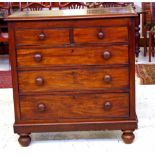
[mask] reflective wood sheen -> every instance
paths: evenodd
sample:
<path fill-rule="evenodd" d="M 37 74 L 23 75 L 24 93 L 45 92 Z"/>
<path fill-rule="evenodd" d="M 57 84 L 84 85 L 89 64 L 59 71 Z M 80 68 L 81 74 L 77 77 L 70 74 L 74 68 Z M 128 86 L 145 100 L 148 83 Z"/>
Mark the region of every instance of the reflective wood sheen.
<path fill-rule="evenodd" d="M 30 134 L 34 132 L 66 131 L 97 130 L 123 130 L 122 138 L 125 143 L 131 143 L 134 138 L 133 132 L 137 127 L 137 120 L 135 110 L 135 32 L 136 14 L 132 7 L 112 7 L 110 8 L 95 9 L 63 10 L 19 12 L 13 14 L 6 19 L 8 21 L 10 42 L 10 56 L 13 82 L 13 86 L 15 117 L 14 132 L 20 135 L 19 142 L 22 146 L 28 146 L 31 141 Z"/>
<path fill-rule="evenodd" d="M 30 44 L 31 45 L 36 44 L 40 44 L 45 45 L 43 44 L 56 45 L 59 41 L 59 44 L 63 44 L 63 45 L 67 43 L 69 43 L 69 31 L 66 29 L 61 29 L 57 31 L 53 29 L 39 29 L 41 30 L 35 29 L 26 29 L 28 30 L 24 29 L 26 30 L 17 30 L 16 33 L 16 41 L 17 45 L 21 45 L 25 44 L 26 45 Z M 22 35 L 25 34 L 27 35 Z"/>
<path fill-rule="evenodd" d="M 45 70 L 35 71 L 22 71 L 18 72 L 19 82 L 19 90 L 21 93 L 38 92 L 62 91 L 69 90 L 69 91 L 76 90 L 84 90 L 105 89 L 124 89 L 129 87 L 129 81 L 128 68 L 107 68 L 109 69 L 95 67 L 91 68 L 81 69 L 70 69 L 62 70 L 64 69 L 58 70 L 53 70 L 55 71 L 50 70 L 44 71 Z M 111 80 L 107 79 L 106 77 L 108 74 L 111 78 Z"/>
<path fill-rule="evenodd" d="M 104 28 L 78 28 L 74 29 L 74 39 L 75 43 L 81 43 L 86 42 L 87 44 L 87 42 L 91 43 L 96 42 L 107 42 L 105 43 L 114 42 L 127 42 L 128 40 L 128 31 L 127 27 L 114 27 L 116 28 L 110 27 L 104 27 L 106 28 L 102 27 Z M 116 32 L 118 33 L 115 33 Z"/>
<path fill-rule="evenodd" d="M 38 96 L 24 96 L 20 98 L 21 100 L 21 119 L 29 121 L 34 120 L 53 120 L 53 122 L 63 122 L 63 119 L 69 119 L 67 120 L 74 118 L 76 122 L 76 119 L 86 119 L 89 121 L 90 117 L 95 119 L 100 118 L 105 121 L 108 118 L 114 118 L 112 119 L 119 118 L 124 117 L 124 118 L 129 116 L 128 104 L 129 100 L 129 95 L 124 93 L 112 94 L 113 93 L 106 94 L 95 94 L 87 95 L 89 94 L 69 95 L 60 95 L 54 96 L 56 95 Z M 109 102 L 113 105 L 110 110 L 109 105 L 107 105 Z M 45 109 L 46 106 L 46 111 Z"/>
<path fill-rule="evenodd" d="M 62 48 L 48 48 L 28 49 L 21 49 L 17 50 L 17 55 L 18 67 L 40 67 L 51 66 L 78 65 L 95 65 L 122 64 L 128 64 L 128 46 L 107 46 L 97 47 L 93 48 L 92 46 L 90 47 Z M 39 59 L 37 58 L 40 57 L 41 54 L 42 60 L 40 61 L 34 61 L 34 57 L 35 55 L 35 59 Z M 107 51 L 110 52 L 110 57 L 106 55 Z"/>
<path fill-rule="evenodd" d="M 91 18 L 89 19 L 96 18 L 100 18 L 123 17 L 133 17 L 137 15 L 131 6 L 126 6 L 128 7 L 119 7 L 103 8 L 85 9 L 69 9 L 61 10 L 43 11 L 38 11 L 20 12 L 16 12 L 8 17 L 9 18 L 5 20 L 12 21 L 16 21 L 27 20 L 25 21 L 32 20 L 49 20 L 56 19 L 60 20 L 65 19 L 82 19 Z"/>

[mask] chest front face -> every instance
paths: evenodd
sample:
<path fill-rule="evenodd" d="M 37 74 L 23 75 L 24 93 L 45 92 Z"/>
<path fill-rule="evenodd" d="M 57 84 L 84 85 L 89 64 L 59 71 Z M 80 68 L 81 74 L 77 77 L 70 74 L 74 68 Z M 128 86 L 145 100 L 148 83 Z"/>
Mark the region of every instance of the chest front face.
<path fill-rule="evenodd" d="M 48 21 L 44 20 L 28 21 L 16 21 L 9 23 L 10 39 L 11 40 L 10 49 L 14 88 L 15 114 L 16 118 L 15 129 L 16 133 L 24 132 L 28 133 L 42 131 L 55 131 L 78 130 L 124 129 L 129 128 L 136 128 L 136 120 L 134 104 L 135 104 L 134 75 L 134 52 L 135 48 L 134 41 L 135 34 L 134 30 L 135 20 L 129 17 L 127 18 L 83 19 L 54 20 Z"/>

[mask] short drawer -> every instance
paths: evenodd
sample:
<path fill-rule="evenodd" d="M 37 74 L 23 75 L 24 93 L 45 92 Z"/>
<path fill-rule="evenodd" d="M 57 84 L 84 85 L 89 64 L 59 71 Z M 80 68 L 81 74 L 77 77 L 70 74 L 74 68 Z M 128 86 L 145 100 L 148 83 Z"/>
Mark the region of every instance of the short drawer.
<path fill-rule="evenodd" d="M 50 66 L 79 65 L 94 65 L 119 64 L 128 64 L 128 46 L 106 46 L 102 47 L 91 47 L 71 48 L 58 48 L 38 49 L 21 49 L 17 50 L 17 57 L 18 67 L 45 67 Z"/>
<path fill-rule="evenodd" d="M 113 68 L 93 67 L 88 67 L 90 68 L 70 69 L 59 69 L 35 71 L 20 71 L 18 72 L 19 84 L 19 89 L 21 93 L 34 92 L 39 92 L 60 91 L 71 91 L 75 90 L 75 91 L 79 90 L 110 89 L 114 89 L 119 88 L 121 89 L 128 88 L 129 75 L 128 74 L 128 69 L 127 67 L 117 68 Z"/>
<path fill-rule="evenodd" d="M 16 30 L 16 44 L 19 45 L 41 45 L 39 46 L 46 45 L 52 45 L 57 46 L 67 44 L 69 43 L 69 30 L 67 29 L 22 29 L 20 30 Z"/>
<path fill-rule="evenodd" d="M 125 93 L 119 93 L 115 94 L 113 93 L 110 93 L 106 94 L 87 94 L 65 95 L 59 95 L 27 96 L 22 96 L 20 97 L 20 101 L 21 119 L 24 120 L 46 120 L 57 121 L 61 122 L 61 120 L 66 119 L 75 119 L 73 120 L 79 119 L 104 118 L 102 119 L 111 118 L 124 118 L 129 116 L 129 95 Z"/>
<path fill-rule="evenodd" d="M 128 42 L 128 28 L 126 27 L 104 27 L 100 28 L 100 27 L 98 28 L 75 28 L 74 31 L 74 39 L 75 43 L 94 43 L 92 42 L 97 43 L 95 42 L 100 43 L 106 43 L 123 42 Z"/>

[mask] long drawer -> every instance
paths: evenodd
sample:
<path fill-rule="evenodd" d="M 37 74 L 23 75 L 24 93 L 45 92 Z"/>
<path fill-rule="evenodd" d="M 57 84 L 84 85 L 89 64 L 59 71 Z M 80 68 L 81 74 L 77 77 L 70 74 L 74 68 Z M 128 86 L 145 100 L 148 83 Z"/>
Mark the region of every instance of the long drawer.
<path fill-rule="evenodd" d="M 109 93 L 107 94 L 87 94 L 65 95 L 54 95 L 32 96 L 22 96 L 21 95 L 20 100 L 21 120 L 46 120 L 57 121 L 61 122 L 61 120 L 66 119 L 89 119 L 93 118 L 95 121 L 95 118 L 104 118 L 102 119 L 111 118 L 124 118 L 129 116 L 129 95 L 126 93 L 119 93 L 117 94 Z"/>
<path fill-rule="evenodd" d="M 17 50 L 17 57 L 18 67 L 40 67 L 55 66 L 74 65 L 96 65 L 123 64 L 128 64 L 128 46 L 105 46 L 101 47 L 85 47 L 79 48 L 81 47 L 73 48 L 57 48 L 37 49 L 21 49 Z"/>
<path fill-rule="evenodd" d="M 29 71 L 19 71 L 18 73 L 19 85 L 19 91 L 22 93 L 33 92 L 60 91 L 76 90 L 105 89 L 121 89 L 128 88 L 129 84 L 128 82 L 129 80 L 128 69 L 127 67 L 117 68 L 107 68 L 101 67 L 97 66 L 99 67 L 90 67 L 71 69 L 62 69 L 49 70 Z"/>

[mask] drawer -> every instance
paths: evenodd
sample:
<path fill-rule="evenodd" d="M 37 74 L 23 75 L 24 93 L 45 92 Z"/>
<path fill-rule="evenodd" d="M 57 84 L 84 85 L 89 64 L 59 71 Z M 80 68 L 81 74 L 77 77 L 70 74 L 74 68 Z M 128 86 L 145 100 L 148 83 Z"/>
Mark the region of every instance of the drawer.
<path fill-rule="evenodd" d="M 129 75 L 128 74 L 128 69 L 127 67 L 121 68 L 106 68 L 108 69 L 101 67 L 90 67 L 88 68 L 84 67 L 86 68 L 76 69 L 59 69 L 35 71 L 20 71 L 18 72 L 19 84 L 19 91 L 22 93 L 33 92 L 60 91 L 87 90 L 92 89 L 90 90 L 103 89 L 114 89 L 119 88 L 123 89 L 124 88 L 128 88 Z"/>
<path fill-rule="evenodd" d="M 38 45 L 42 46 L 43 45 L 55 45 L 60 46 L 58 45 L 68 44 L 69 42 L 69 30 L 67 29 L 23 29 L 19 30 L 16 30 L 16 44 L 19 45 Z"/>
<path fill-rule="evenodd" d="M 103 47 L 94 47 L 72 48 L 59 48 L 39 49 L 21 49 L 17 50 L 17 57 L 18 67 L 45 67 L 55 65 L 55 66 L 59 65 L 61 66 L 68 65 L 94 65 L 119 64 L 128 64 L 128 46 L 105 46 Z"/>
<path fill-rule="evenodd" d="M 57 121 L 61 122 L 61 120 L 66 119 L 87 119 L 104 118 L 102 119 L 111 118 L 128 117 L 129 115 L 129 95 L 125 93 L 119 93 L 115 94 L 113 93 L 110 93 L 106 94 L 87 94 L 65 95 L 56 95 L 30 96 L 22 96 L 20 97 L 20 101 L 21 119 L 24 120 L 46 120 Z"/>
<path fill-rule="evenodd" d="M 91 43 L 95 42 L 100 43 L 106 43 L 123 42 L 128 42 L 128 28 L 126 27 L 104 27 L 102 28 L 75 28 L 74 31 L 74 42 L 77 43 Z"/>

